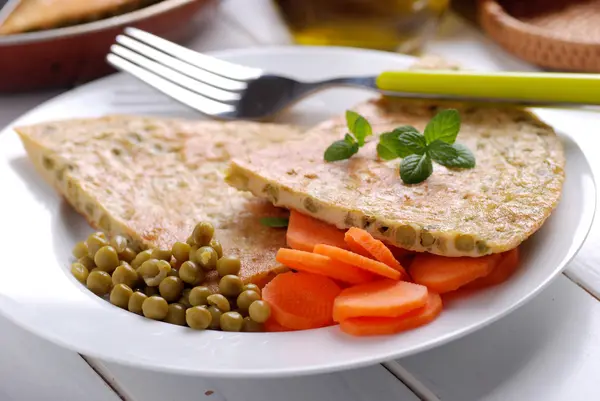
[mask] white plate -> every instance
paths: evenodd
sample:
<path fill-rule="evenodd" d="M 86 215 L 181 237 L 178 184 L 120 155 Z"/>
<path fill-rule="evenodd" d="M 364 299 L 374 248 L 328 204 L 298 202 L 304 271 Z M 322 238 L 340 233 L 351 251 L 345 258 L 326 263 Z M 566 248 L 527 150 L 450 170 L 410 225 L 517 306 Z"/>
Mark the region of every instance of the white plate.
<path fill-rule="evenodd" d="M 288 333 L 242 333 L 200 332 L 142 318 L 117 308 L 93 295 L 72 278 L 68 270 L 71 247 L 91 231 L 84 219 L 77 214 L 39 178 L 28 161 L 16 135 L 8 128 L 0 137 L 0 181 L 5 191 L 0 208 L 0 242 L 2 249 L 0 264 L 0 311 L 20 325 L 54 342 L 84 354 L 111 361 L 157 370 L 212 376 L 278 376 L 316 373 L 361 366 L 412 354 L 450 341 L 482 327 L 515 309 L 537 293 L 561 272 L 583 243 L 593 219 L 596 192 L 591 170 L 581 150 L 567 135 L 562 135 L 568 159 L 563 200 L 544 227 L 523 246 L 523 266 L 511 280 L 503 285 L 448 304 L 441 317 L 430 325 L 398 335 L 372 338 L 355 338 L 342 334 L 337 327 Z M 218 53 L 225 59 L 304 79 L 315 79 L 348 74 L 375 74 L 383 69 L 404 68 L 414 59 L 389 53 L 344 49 L 320 48 L 266 48 Z M 15 124 L 27 124 L 44 120 L 103 115 L 109 113 L 133 113 L 196 116 L 124 75 L 114 75 L 79 88 L 46 103 L 19 119 Z M 341 88 L 310 97 L 285 116 L 286 120 L 312 124 L 342 111 L 374 94 Z"/>

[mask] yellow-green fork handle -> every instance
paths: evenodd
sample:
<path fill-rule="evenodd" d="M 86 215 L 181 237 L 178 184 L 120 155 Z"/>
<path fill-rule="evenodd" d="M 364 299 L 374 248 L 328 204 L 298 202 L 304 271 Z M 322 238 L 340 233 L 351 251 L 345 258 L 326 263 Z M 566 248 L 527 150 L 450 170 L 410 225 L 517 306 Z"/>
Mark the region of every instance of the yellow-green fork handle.
<path fill-rule="evenodd" d="M 380 90 L 407 93 L 413 93 L 417 95 L 429 95 L 436 97 L 466 99 L 478 99 L 494 101 L 504 101 L 524 103 L 600 105 L 600 74 L 558 73 L 534 72 L 500 72 L 496 73 L 464 71 L 396 71 L 384 72 L 376 78 L 376 85 Z"/>

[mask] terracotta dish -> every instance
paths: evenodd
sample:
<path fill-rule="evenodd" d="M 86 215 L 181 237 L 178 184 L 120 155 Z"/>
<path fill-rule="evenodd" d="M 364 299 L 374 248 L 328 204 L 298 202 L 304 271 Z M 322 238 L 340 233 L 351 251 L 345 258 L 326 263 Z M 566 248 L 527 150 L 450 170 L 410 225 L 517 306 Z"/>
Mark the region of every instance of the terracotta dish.
<path fill-rule="evenodd" d="M 479 0 L 479 18 L 482 26 L 489 36 L 510 52 L 521 58 L 538 66 L 549 69 L 585 72 L 600 72 L 600 1 L 594 0 L 531 0 L 527 1 L 513 0 Z"/>
<path fill-rule="evenodd" d="M 38 20 L 32 23 L 33 32 L 0 35 L 0 92 L 16 92 L 55 87 L 70 87 L 100 77 L 114 71 L 105 61 L 105 56 L 116 35 L 120 33 L 124 27 L 133 26 L 156 34 L 169 40 L 181 43 L 193 36 L 202 24 L 201 19 L 206 19 L 219 0 L 164 0 L 156 2 L 146 1 L 147 6 L 139 8 L 142 2 L 112 1 L 112 3 L 123 3 L 120 7 L 138 7 L 132 11 L 120 9 L 95 10 L 119 14 L 112 17 L 101 12 L 96 13 L 97 20 L 86 23 L 84 15 L 77 15 L 77 11 L 70 10 L 70 17 L 77 16 L 82 23 L 51 29 L 44 28 Z M 64 25 L 65 21 L 55 18 L 51 23 Z"/>

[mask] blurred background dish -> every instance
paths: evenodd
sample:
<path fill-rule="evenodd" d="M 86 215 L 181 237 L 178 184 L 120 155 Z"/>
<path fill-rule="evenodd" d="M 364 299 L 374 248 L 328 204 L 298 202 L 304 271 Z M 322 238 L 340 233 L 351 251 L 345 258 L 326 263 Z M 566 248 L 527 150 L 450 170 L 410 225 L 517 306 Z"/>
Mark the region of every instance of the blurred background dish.
<path fill-rule="evenodd" d="M 0 27 L 0 92 L 13 92 L 56 87 L 70 87 L 99 77 L 115 71 L 103 60 L 115 38 L 126 26 L 135 26 L 181 44 L 196 34 L 219 0 L 22 0 Z"/>
<path fill-rule="evenodd" d="M 346 46 L 368 48 L 406 53 L 412 53 L 419 49 L 425 41 L 434 34 L 440 19 L 449 6 L 449 0 L 285 0 L 274 0 L 293 37 L 298 44 L 311 45 Z"/>

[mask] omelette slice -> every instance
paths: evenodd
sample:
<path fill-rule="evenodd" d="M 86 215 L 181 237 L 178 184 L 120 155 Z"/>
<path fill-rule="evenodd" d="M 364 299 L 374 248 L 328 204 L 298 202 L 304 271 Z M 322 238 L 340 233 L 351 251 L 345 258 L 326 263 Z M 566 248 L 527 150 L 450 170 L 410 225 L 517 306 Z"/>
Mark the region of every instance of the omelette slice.
<path fill-rule="evenodd" d="M 222 243 L 225 254 L 240 257 L 242 264 L 241 279 L 259 284 L 281 269 L 275 262 L 275 252 L 285 244 L 285 230 L 266 227 L 260 224 L 260 218 L 271 216 L 277 217 L 284 216 L 286 212 L 273 207 L 271 203 L 233 189 L 224 182 L 224 171 L 231 157 L 253 153 L 264 147 L 292 138 L 300 138 L 301 130 L 291 126 L 242 122 L 198 122 L 125 116 L 61 121 L 16 128 L 30 159 L 46 181 L 55 187 L 76 210 L 84 216 L 94 228 L 102 230 L 111 236 L 118 234 L 125 235 L 139 250 L 151 247 L 169 248 L 177 241 L 185 241 L 198 221 L 209 221 L 215 225 L 216 236 Z"/>
<path fill-rule="evenodd" d="M 369 120 L 376 134 L 391 131 L 398 126 L 411 125 L 422 131 L 427 123 L 441 108 L 456 108 L 460 114 L 463 125 L 456 141 L 467 146 L 476 156 L 476 167 L 472 169 L 450 169 L 434 163 L 434 172 L 425 182 L 412 185 L 404 184 L 399 175 L 400 159 L 385 161 L 378 159 L 376 149 L 378 135 L 370 136 L 367 144 L 348 160 L 328 163 L 323 160 L 324 151 L 333 142 L 342 138 L 347 131 L 343 115 L 325 122 L 310 130 L 300 139 L 276 144 L 260 151 L 238 156 L 233 159 L 227 179 L 232 186 L 271 201 L 274 205 L 297 210 L 342 229 L 356 226 L 367 230 L 375 237 L 393 245 L 418 252 L 426 252 L 447 256 L 477 256 L 508 251 L 516 247 L 538 229 L 558 204 L 564 179 L 565 158 L 561 142 L 552 129 L 527 111 L 515 108 L 403 100 L 382 98 L 351 108 Z"/>

